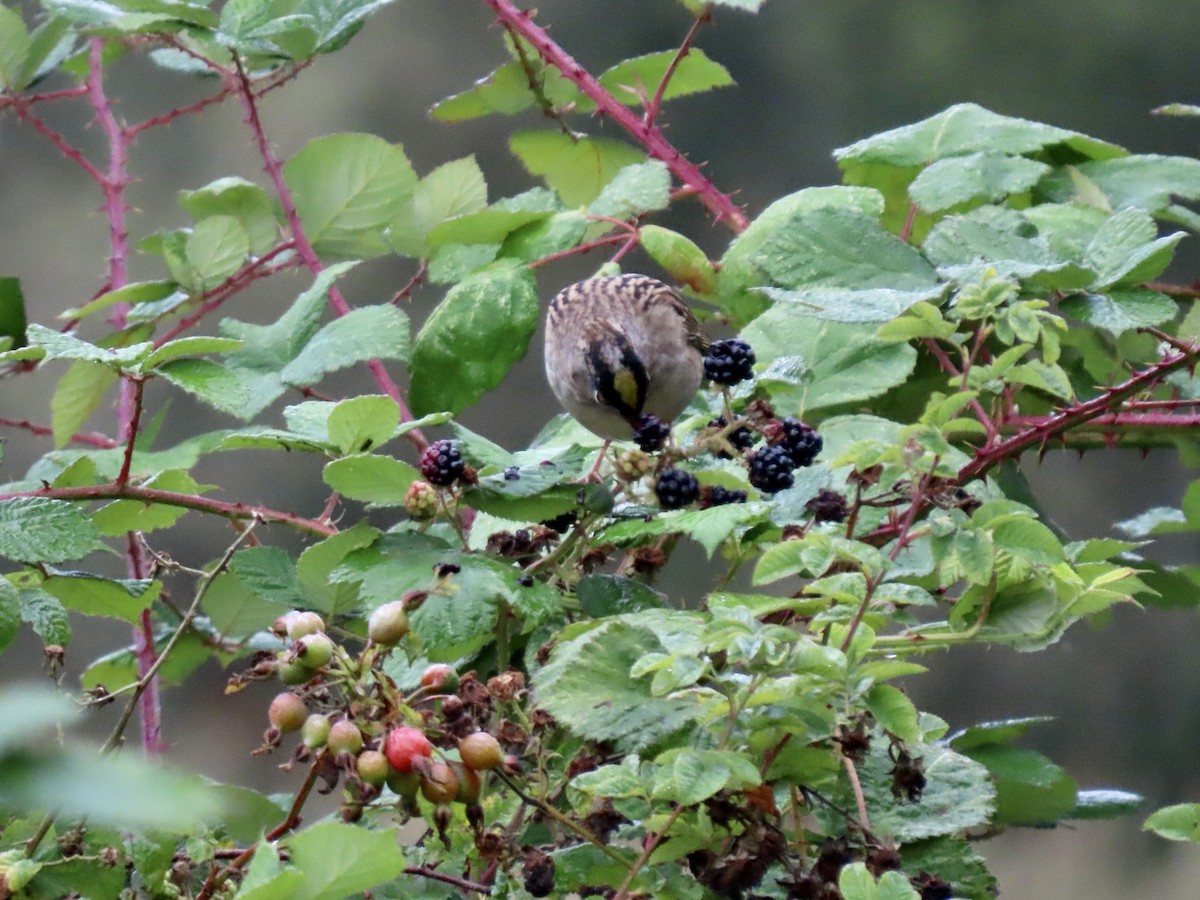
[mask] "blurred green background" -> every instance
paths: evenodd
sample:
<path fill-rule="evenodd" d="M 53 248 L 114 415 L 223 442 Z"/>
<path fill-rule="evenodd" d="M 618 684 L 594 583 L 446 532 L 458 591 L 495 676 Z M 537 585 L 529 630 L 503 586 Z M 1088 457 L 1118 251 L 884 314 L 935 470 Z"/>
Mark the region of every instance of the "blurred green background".
<path fill-rule="evenodd" d="M 668 136 L 755 216 L 771 199 L 805 186 L 839 182 L 831 150 L 962 101 L 1088 133 L 1139 152 L 1200 154 L 1200 120 L 1152 117 L 1151 108 L 1172 101 L 1200 103 L 1200 2 L 1138 4 L 1101 0 L 915 0 L 901 2 L 771 0 L 757 16 L 720 9 L 698 44 L 733 73 L 737 87 L 667 104 Z M 1168 803 L 1200 800 L 1200 620 L 1195 613 L 1122 609 L 1102 628 L 1077 627 L 1048 652 L 1026 656 L 1006 650 L 959 652 L 929 658 L 932 673 L 907 684 L 916 702 L 958 727 L 987 718 L 1046 713 L 1058 719 L 1033 731 L 1027 743 L 1067 766 L 1084 787 L 1116 786 L 1147 795 L 1146 811 Z M 282 157 L 294 153 L 311 137 L 339 131 L 370 131 L 402 144 L 421 175 L 447 160 L 475 153 L 489 180 L 490 200 L 528 188 L 532 181 L 506 149 L 511 128 L 539 126 L 537 113 L 448 126 L 430 122 L 427 109 L 505 61 L 500 32 L 482 1 L 396 2 L 373 17 L 345 50 L 322 60 L 263 103 L 267 133 Z M 19 276 L 36 321 L 89 299 L 102 283 L 108 236 L 94 184 L 10 113 L 0 118 L 0 274 Z M 1116 822 L 1008 834 L 982 845 L 1007 897 L 1127 898 L 1200 896 L 1200 850 L 1144 836 L 1139 814 Z M 135 241 L 156 229 L 187 225 L 176 194 L 232 173 L 266 183 L 236 108 L 227 104 L 145 134 L 133 151 L 130 225 Z M 1160 504 L 1176 505 L 1190 476 L 1171 453 L 1119 450 L 1082 457 L 1055 452 L 1023 466 L 1051 516 L 1075 538 L 1107 534 L 1111 523 Z M 165 724 L 173 760 L 224 780 L 291 789 L 294 780 L 265 760 L 250 760 L 273 688 L 264 685 L 222 698 L 223 673 L 212 667 L 185 687 L 166 692 Z M 543 0 L 537 17 L 579 61 L 596 72 L 623 58 L 676 45 L 690 23 L 682 7 L 667 0 Z M 247 452 L 202 462 L 197 479 L 223 485 L 224 496 L 316 513 L 325 502 L 318 461 L 294 458 L 287 472 Z M 556 408 L 541 376 L 540 340 L 507 382 L 464 418 L 468 425 L 511 447 L 525 443 Z M 208 94 L 216 83 L 162 72 L 132 56 L 113 65 L 109 82 L 120 116 L 131 122 Z M 0 416 L 47 421 L 49 396 L 61 368 L 0 383 Z M 343 282 L 351 303 L 379 302 L 405 283 L 416 268 L 410 260 L 384 259 L 362 266 Z M 267 322 L 307 284 L 297 276 L 254 286 L 228 314 Z M 79 619 L 67 677 L 71 684 L 90 658 L 127 640 L 124 626 Z M 230 533 L 190 515 L 194 529 L 170 536 L 166 549 L 193 566 L 219 553 Z M 691 203 L 662 219 L 718 256 L 730 237 Z M 103 147 L 83 107 L 60 104 L 38 111 L 94 155 Z M 235 424 L 175 394 L 170 395 L 176 436 Z M 17 478 L 47 446 L 40 440 L 9 430 L 0 481 Z M 665 586 L 682 598 L 701 590 L 702 558 L 690 554 L 667 569 Z M 26 641 L 0 658 L 0 678 L 33 677 L 39 665 L 36 645 Z M 599 255 L 540 270 L 543 297 L 603 262 Z M 1200 543 L 1184 535 L 1153 549 L 1164 562 L 1197 561 Z M 1200 277 L 1195 238 L 1186 241 L 1171 276 L 1185 282 Z M 439 288 L 417 290 L 409 312 L 418 323 L 440 296 Z M 138 255 L 131 263 L 132 279 L 161 277 L 158 258 Z M 371 390 L 360 376 L 329 384 L 330 393 Z M 275 531 L 267 539 L 295 547 L 295 536 Z M 168 399 L 166 392 L 149 393 L 152 413 Z M 98 734 L 116 712 L 96 714 Z M 595 121 L 576 125 L 618 136 Z M 111 410 L 101 409 L 94 425 L 110 422 Z"/>

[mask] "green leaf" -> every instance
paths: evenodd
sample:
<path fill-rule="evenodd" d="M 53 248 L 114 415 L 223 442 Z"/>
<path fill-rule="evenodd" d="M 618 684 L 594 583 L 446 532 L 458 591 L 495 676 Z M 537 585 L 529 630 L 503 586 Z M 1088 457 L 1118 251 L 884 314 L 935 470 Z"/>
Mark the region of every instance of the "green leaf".
<path fill-rule="evenodd" d="M 710 558 L 720 544 L 738 527 L 765 520 L 769 511 L 765 503 L 743 503 L 718 506 L 703 510 L 674 510 L 661 513 L 648 522 L 643 519 L 628 519 L 610 526 L 601 533 L 601 540 L 618 543 L 646 536 L 683 533 L 700 543 Z"/>
<path fill-rule="evenodd" d="M 656 763 L 664 767 L 660 772 L 666 778 L 661 778 L 654 790 L 655 799 L 671 800 L 683 805 L 693 805 L 704 801 L 724 788 L 728 783 L 732 774 L 719 753 L 684 748 L 667 752 L 656 759 Z"/>
<path fill-rule="evenodd" d="M 594 618 L 599 618 L 655 608 L 663 608 L 667 605 L 665 597 L 644 583 L 620 575 L 588 574 L 580 580 L 575 589 L 576 596 L 585 615 Z"/>
<path fill-rule="evenodd" d="M 607 138 L 568 135 L 559 131 L 526 130 L 517 132 L 510 138 L 510 148 L 530 173 L 543 178 L 568 206 L 588 205 L 599 196 L 603 187 L 625 166 L 645 161 L 644 154 L 626 144 Z"/>
<path fill-rule="evenodd" d="M 216 409 L 241 418 L 247 418 L 250 394 L 243 382 L 231 368 L 207 359 L 191 358 L 169 360 L 154 371 L 160 377 Z"/>
<path fill-rule="evenodd" d="M 1181 231 L 1156 239 L 1157 229 L 1149 214 L 1139 209 L 1127 208 L 1107 219 L 1098 230 L 1085 252 L 1085 263 L 1097 272 L 1095 286 L 1100 288 L 1116 284 L 1137 284 L 1154 278 L 1161 274 L 1170 263 L 1175 245 L 1185 236 Z"/>
<path fill-rule="evenodd" d="M 31 48 L 31 40 L 20 13 L 6 7 L 0 6 L 0 86 L 10 92 L 19 91 L 25 87 L 26 67 Z"/>
<path fill-rule="evenodd" d="M 220 328 L 224 334 L 243 341 L 243 348 L 227 357 L 227 363 L 246 385 L 249 392 L 246 408 L 246 418 L 256 416 L 287 389 L 279 372 L 296 357 L 319 329 L 321 316 L 326 304 L 328 290 L 335 280 L 357 264 L 352 262 L 331 265 L 317 275 L 310 287 L 299 295 L 289 309 L 270 325 L 249 324 L 229 319 L 221 321 Z"/>
<path fill-rule="evenodd" d="M 109 367 L 95 362 L 78 361 L 71 364 L 60 379 L 51 399 L 51 424 L 55 448 L 65 447 L 99 405 L 108 389 L 119 377 L 118 373 Z"/>
<path fill-rule="evenodd" d="M 445 221 L 480 211 L 487 206 L 487 186 L 483 173 L 473 155 L 443 164 L 421 179 L 414 189 L 408 208 L 391 227 L 388 236 L 389 242 L 400 252 L 415 256 L 423 254 L 428 236 L 434 227 Z"/>
<path fill-rule="evenodd" d="M 777 304 L 794 304 L 796 313 L 823 320 L 852 323 L 857 322 L 890 322 L 917 304 L 940 300 L 945 292 L 945 287 L 939 285 L 921 290 L 905 291 L 882 288 L 860 290 L 841 288 L 802 288 L 794 291 L 767 287 L 762 292 Z"/>
<path fill-rule="evenodd" d="M 332 461 L 324 467 L 323 476 L 325 483 L 349 499 L 385 506 L 402 504 L 408 487 L 421 477 L 418 471 L 410 465 L 390 457 L 363 453 L 350 455 Z"/>
<path fill-rule="evenodd" d="M 393 830 L 376 831 L 343 823 L 327 821 L 318 823 L 286 838 L 283 842 L 290 850 L 290 863 L 303 873 L 305 879 L 291 896 L 292 900 L 329 900 L 359 893 L 397 877 L 405 869 L 406 861 Z"/>
<path fill-rule="evenodd" d="M 304 591 L 298 576 L 296 563 L 288 552 L 278 547 L 260 546 L 241 550 L 233 557 L 231 570 L 241 584 L 257 596 L 288 608 L 295 608 L 304 606 Z"/>
<path fill-rule="evenodd" d="M 395 400 L 385 395 L 363 395 L 339 402 L 330 412 L 327 422 L 329 440 L 343 453 L 359 452 L 375 448 L 387 442 L 393 437 L 400 422 L 400 410 Z"/>
<path fill-rule="evenodd" d="M 1121 148 L 1075 132 L 1019 118 L 1003 116 L 975 104 L 966 103 L 955 105 L 920 122 L 877 134 L 834 152 L 839 165 L 848 172 L 857 164 L 880 163 L 903 167 L 926 165 L 940 159 L 984 152 L 1014 155 L 1032 154 L 1048 147 L 1063 145 L 1092 158 L 1105 158 L 1125 154 Z"/>
<path fill-rule="evenodd" d="M 313 608 L 324 613 L 330 613 L 341 608 L 357 593 L 352 586 L 332 583 L 329 576 L 348 554 L 371 545 L 380 534 L 363 519 L 351 527 L 305 549 L 297 560 L 297 575 Z"/>
<path fill-rule="evenodd" d="M 441 222 L 427 234 L 427 243 L 433 247 L 457 244 L 499 244 L 510 234 L 527 225 L 544 220 L 552 214 L 546 210 L 506 209 L 493 206 Z"/>
<path fill-rule="evenodd" d="M 889 684 L 875 684 L 866 696 L 867 706 L 879 727 L 908 743 L 917 742 L 921 739 L 921 731 L 918 722 L 917 711 L 911 700 L 899 689 Z"/>
<path fill-rule="evenodd" d="M 1112 789 L 1091 789 L 1077 792 L 1075 808 L 1068 818 L 1078 820 L 1097 820 L 1114 818 L 1132 813 L 1145 802 L 1145 797 L 1131 792 Z"/>
<path fill-rule="evenodd" d="M 235 574 L 227 571 L 218 575 L 212 580 L 203 600 L 203 607 L 214 629 L 225 637 L 244 637 L 269 628 L 286 608 L 254 591 Z"/>
<path fill-rule="evenodd" d="M 990 900 L 997 895 L 996 879 L 988 870 L 986 862 L 973 848 L 967 840 L 957 837 L 941 837 L 907 843 L 900 849 L 904 872 L 927 872 L 951 884 L 953 896 L 978 900 Z"/>
<path fill-rule="evenodd" d="M 589 206 L 590 215 L 626 219 L 649 211 L 663 209 L 668 205 L 671 177 L 666 165 L 657 159 L 624 167 L 604 186 L 599 195 Z"/>
<path fill-rule="evenodd" d="M 1156 291 L 1142 289 L 1113 290 L 1103 294 L 1079 294 L 1064 298 L 1059 305 L 1060 310 L 1067 315 L 1103 330 L 1114 337 L 1131 330 L 1161 325 L 1174 317 L 1178 310 L 1176 303 L 1169 297 Z"/>
<path fill-rule="evenodd" d="M 259 256 L 271 249 L 279 239 L 279 227 L 275 214 L 275 208 L 270 196 L 262 187 L 239 177 L 223 177 L 197 190 L 180 192 L 179 203 L 197 222 L 215 216 L 231 216 L 238 221 L 248 238 L 250 252 Z"/>
<path fill-rule="evenodd" d="M 303 386 L 319 382 L 326 374 L 372 359 L 406 359 L 409 351 L 409 325 L 407 315 L 389 303 L 357 308 L 324 326 L 282 370 L 280 377 L 288 384 Z"/>
<path fill-rule="evenodd" d="M 71 644 L 72 631 L 66 609 L 59 599 L 44 591 L 35 588 L 20 590 L 19 595 L 21 620 L 29 624 L 45 645 L 56 645 L 66 648 Z M 0 585 L 0 593 L 4 586 Z"/>
<path fill-rule="evenodd" d="M 87 515 L 78 507 L 65 501 L 43 498 L 15 498 L 0 501 L 0 555 L 14 561 L 56 563 L 83 557 L 102 546 L 99 541 L 99 534 Z"/>
<path fill-rule="evenodd" d="M 315 138 L 283 166 L 283 172 L 308 237 L 319 254 L 345 258 L 361 258 L 383 255 L 388 249 L 383 232 L 402 212 L 418 180 L 402 148 L 371 134 L 348 133 Z"/>
<path fill-rule="evenodd" d="M 534 674 L 532 684 L 542 706 L 562 724 L 584 738 L 612 742 L 625 753 L 652 745 L 687 726 L 699 710 L 690 702 L 651 695 L 649 675 L 635 679 L 630 676 L 631 667 L 647 652 L 661 652 L 664 648 L 652 631 L 623 618 L 604 620 L 578 637 L 558 643 L 546 665 Z M 667 620 L 683 614 L 653 611 Z"/>
<path fill-rule="evenodd" d="M 129 346 L 117 347 L 98 346 L 79 339 L 70 334 L 31 323 L 27 329 L 28 340 L 32 346 L 43 349 L 47 360 L 65 359 L 99 362 L 114 368 L 129 367 L 141 361 L 153 348 L 149 342 L 135 343 Z"/>
<path fill-rule="evenodd" d="M 27 323 L 24 298 L 18 278 L 5 276 L 0 278 L 0 346 L 4 345 L 4 338 L 10 339 L 9 347 L 18 348 L 26 345 L 26 335 Z M 3 30 L 3 24 L 0 20 L 0 32 Z M 4 39 L 0 33 L 0 41 Z"/>
<path fill-rule="evenodd" d="M 515 362 L 523 357 L 537 326 L 540 310 L 535 282 L 531 271 L 522 267 L 492 269 L 471 276 L 451 289 L 426 321 L 415 341 L 411 364 L 410 406 L 416 415 L 444 410 L 457 413 L 478 401 L 483 394 L 500 383 Z"/>
<path fill-rule="evenodd" d="M 1200 843 L 1200 803 L 1184 803 L 1161 808 L 1149 816 L 1143 824 L 1143 830 L 1153 832 L 1169 840 Z"/>
<path fill-rule="evenodd" d="M 768 378 L 771 362 L 797 356 L 806 366 L 805 378 L 801 383 L 773 382 L 768 389 L 776 406 L 802 413 L 820 408 L 865 400 L 878 395 L 905 381 L 916 365 L 916 351 L 908 344 L 896 344 L 876 339 L 873 325 L 823 321 L 801 314 L 793 304 L 776 304 L 742 331 L 742 337 L 754 348 L 760 365 L 769 366 L 763 377 Z"/>
<path fill-rule="evenodd" d="M 499 67 L 487 76 L 478 80 L 470 90 L 446 98 L 436 103 L 430 112 L 434 119 L 446 122 L 464 121 L 494 113 L 512 115 L 534 105 L 535 97 L 529 86 L 529 77 L 521 61 L 515 60 Z M 542 77 L 543 88 L 547 94 L 553 93 L 556 85 L 564 85 L 567 92 L 574 96 L 578 95 L 577 90 L 553 67 L 545 66 L 536 73 Z"/>
<path fill-rule="evenodd" d="M 6 649 L 15 640 L 22 617 L 21 598 L 15 586 L 5 578 L 0 578 L 0 652 Z"/>
<path fill-rule="evenodd" d="M 980 723 L 962 730 L 951 736 L 948 742 L 951 747 L 960 752 L 965 752 L 973 748 L 990 744 L 1008 744 L 1023 736 L 1032 725 L 1042 724 L 1053 721 L 1053 716 L 1033 716 Z"/>
<path fill-rule="evenodd" d="M 41 583 L 41 588 L 61 601 L 65 607 L 84 614 L 118 618 L 132 623 L 137 621 L 144 609 L 148 608 L 161 591 L 161 582 L 146 580 L 112 580 L 84 573 L 70 572 L 55 572 Z"/>
<path fill-rule="evenodd" d="M 167 342 L 146 356 L 139 365 L 141 372 L 149 372 L 155 367 L 169 360 L 212 353 L 219 354 L 227 353 L 242 347 L 242 342 L 234 339 L 203 336 L 194 336 L 181 338 Z"/>
<path fill-rule="evenodd" d="M 598 81 L 619 100 L 628 105 L 644 105 L 645 101 L 653 97 L 662 79 L 677 56 L 676 51 L 663 51 L 627 59 L 615 65 L 600 75 Z M 731 86 L 734 82 L 727 69 L 707 56 L 703 50 L 694 47 L 677 63 L 661 99 L 665 101 L 680 96 L 708 91 L 717 88 Z M 587 111 L 595 107 L 589 98 L 577 103 L 577 110 Z"/>
<path fill-rule="evenodd" d="M 1043 181 L 1041 186 L 1053 199 L 1065 202 L 1080 199 L 1088 205 L 1097 205 L 1086 190 L 1101 191 L 1101 202 L 1107 200 L 1108 209 L 1117 210 L 1132 206 L 1153 213 L 1163 213 L 1178 199 L 1194 201 L 1200 199 L 1200 160 L 1188 157 L 1148 155 L 1125 155 L 1120 158 L 1088 161 L 1072 167 L 1066 167 Z"/>
<path fill-rule="evenodd" d="M 974 201 L 998 202 L 1011 194 L 1023 192 L 1033 187 L 1042 176 L 1051 170 L 1049 165 L 1019 156 L 1011 156 L 998 152 L 985 151 L 940 159 L 922 170 L 909 187 L 909 194 L 913 201 L 928 212 L 939 212 Z"/>
<path fill-rule="evenodd" d="M 200 293 L 213 289 L 238 270 L 250 251 L 250 238 L 237 218 L 227 215 L 216 215 L 202 219 L 186 238 L 185 250 L 190 277 L 184 283 L 195 293 Z"/>

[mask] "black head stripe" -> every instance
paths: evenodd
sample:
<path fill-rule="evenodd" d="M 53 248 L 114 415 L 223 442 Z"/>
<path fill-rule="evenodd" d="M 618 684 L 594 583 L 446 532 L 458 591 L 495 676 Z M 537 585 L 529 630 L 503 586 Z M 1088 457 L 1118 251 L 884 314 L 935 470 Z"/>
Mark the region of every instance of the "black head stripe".
<path fill-rule="evenodd" d="M 641 415 L 648 387 L 648 377 L 644 366 L 626 337 L 618 332 L 610 333 L 608 342 L 592 341 L 588 347 L 588 363 L 592 372 L 598 398 L 631 422 Z M 619 359 L 614 351 L 619 351 Z"/>

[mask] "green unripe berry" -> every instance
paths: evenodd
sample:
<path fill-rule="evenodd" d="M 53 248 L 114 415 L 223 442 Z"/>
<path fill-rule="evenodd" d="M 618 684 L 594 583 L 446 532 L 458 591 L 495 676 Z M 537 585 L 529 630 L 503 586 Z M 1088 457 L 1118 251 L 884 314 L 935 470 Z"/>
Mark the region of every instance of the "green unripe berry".
<path fill-rule="evenodd" d="M 449 803 L 456 798 L 459 788 L 458 779 L 452 768 L 447 764 L 438 762 L 431 765 L 427 774 L 421 778 L 420 787 L 423 796 L 432 803 L 439 804 Z"/>
<path fill-rule="evenodd" d="M 386 783 L 389 789 L 401 797 L 408 799 L 414 799 L 420 787 L 420 776 L 416 771 L 399 772 L 392 770 L 386 777 Z"/>
<path fill-rule="evenodd" d="M 367 784 L 378 787 L 384 784 L 390 773 L 390 768 L 385 755 L 378 750 L 364 750 L 358 756 L 356 762 L 356 771 L 360 780 Z"/>
<path fill-rule="evenodd" d="M 327 716 L 320 714 L 311 714 L 305 721 L 301 729 L 301 739 L 304 745 L 310 749 L 315 750 L 324 747 L 331 731 L 331 722 Z"/>
<path fill-rule="evenodd" d="M 458 675 L 454 668 L 444 663 L 435 663 L 428 666 L 424 671 L 420 680 L 421 685 L 444 693 L 449 693 L 457 690 L 460 682 Z"/>
<path fill-rule="evenodd" d="M 284 692 L 277 695 L 272 701 L 269 707 L 268 718 L 271 725 L 282 733 L 286 733 L 298 730 L 302 727 L 306 719 L 308 712 L 304 702 L 297 696 L 289 692 Z"/>
<path fill-rule="evenodd" d="M 277 668 L 277 672 L 283 684 L 291 686 L 305 683 L 313 677 L 313 671 L 295 660 L 283 658 L 285 654 L 282 654 Z"/>
<path fill-rule="evenodd" d="M 451 762 L 450 765 L 458 781 L 458 787 L 455 797 L 455 801 L 466 804 L 473 804 L 478 802 L 482 791 L 482 780 L 476 771 L 460 762 Z"/>
<path fill-rule="evenodd" d="M 424 521 L 434 518 L 437 513 L 437 491 L 428 481 L 418 480 L 411 483 L 405 493 L 403 504 L 407 513 L 415 519 Z"/>
<path fill-rule="evenodd" d="M 329 751 L 335 754 L 344 753 L 357 754 L 363 747 L 363 737 L 357 726 L 352 722 L 346 719 L 341 719 L 333 723 L 328 734 L 326 745 Z"/>
<path fill-rule="evenodd" d="M 327 664 L 332 658 L 335 646 L 333 640 L 323 633 L 317 632 L 302 636 L 299 640 L 299 647 L 297 655 L 298 662 L 310 670 L 315 670 Z"/>
<path fill-rule="evenodd" d="M 291 640 L 298 640 L 308 634 L 323 633 L 325 628 L 324 620 L 316 612 L 292 610 L 278 619 L 275 627 L 277 632 L 283 631 Z"/>
<path fill-rule="evenodd" d="M 504 764 L 504 753 L 498 740 L 492 735 L 483 731 L 479 731 L 466 736 L 459 741 L 459 750 L 463 763 L 472 770 L 484 770 L 498 767 Z"/>
<path fill-rule="evenodd" d="M 371 614 L 368 621 L 368 635 L 373 642 L 386 646 L 392 646 L 401 640 L 410 630 L 409 620 L 404 608 L 404 601 L 396 600 L 382 605 L 374 610 Z"/>

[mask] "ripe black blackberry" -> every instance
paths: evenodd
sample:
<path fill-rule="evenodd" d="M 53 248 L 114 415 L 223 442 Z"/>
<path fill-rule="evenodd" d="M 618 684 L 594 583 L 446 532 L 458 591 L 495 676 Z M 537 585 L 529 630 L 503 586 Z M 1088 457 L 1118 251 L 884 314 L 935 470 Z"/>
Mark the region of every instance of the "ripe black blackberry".
<path fill-rule="evenodd" d="M 756 359 L 754 352 L 747 342 L 737 339 L 713 341 L 709 346 L 704 361 L 704 371 L 707 378 L 716 383 L 724 385 L 734 385 L 752 377 L 752 367 Z"/>
<path fill-rule="evenodd" d="M 448 486 L 463 475 L 466 466 L 456 442 L 444 439 L 431 443 L 421 455 L 418 468 L 425 479 L 432 484 L 440 486 Z"/>
<path fill-rule="evenodd" d="M 794 464 L 791 456 L 783 447 L 769 445 L 747 455 L 750 484 L 763 493 L 774 493 L 792 486 L 794 482 L 793 472 Z"/>
<path fill-rule="evenodd" d="M 633 436 L 633 440 L 643 452 L 650 453 L 661 449 L 665 444 L 670 433 L 669 427 L 653 414 L 646 414 L 640 418 Z"/>
<path fill-rule="evenodd" d="M 716 485 L 704 491 L 703 504 L 705 508 L 729 504 L 744 503 L 748 500 L 746 491 L 728 489 L 720 485 Z"/>
<path fill-rule="evenodd" d="M 726 435 L 726 440 L 737 450 L 746 451 L 754 444 L 757 438 L 756 432 L 746 426 L 739 426 Z M 724 416 L 720 416 L 708 423 L 708 427 L 714 428 L 718 430 L 724 429 L 728 424 Z M 721 458 L 730 458 L 728 453 L 718 451 L 717 456 Z"/>
<path fill-rule="evenodd" d="M 780 429 L 777 443 L 790 454 L 796 467 L 805 467 L 811 465 L 823 447 L 823 438 L 810 426 L 793 417 L 786 417 L 780 421 Z"/>
<path fill-rule="evenodd" d="M 663 509 L 677 509 L 687 506 L 695 500 L 699 493 L 699 486 L 695 477 L 690 473 L 680 469 L 667 469 L 660 474 L 655 482 L 654 491 L 660 505 Z"/>

